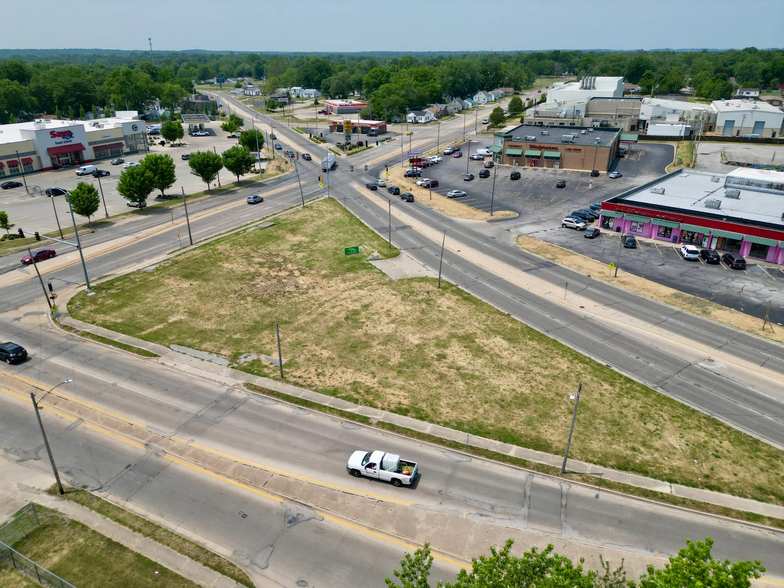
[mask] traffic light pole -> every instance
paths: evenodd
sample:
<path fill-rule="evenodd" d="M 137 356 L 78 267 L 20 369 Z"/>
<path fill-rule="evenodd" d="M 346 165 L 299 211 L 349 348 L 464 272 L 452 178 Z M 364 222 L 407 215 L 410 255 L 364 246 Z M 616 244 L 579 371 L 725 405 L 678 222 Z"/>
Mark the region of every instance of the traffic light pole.
<path fill-rule="evenodd" d="M 69 207 L 77 243 L 77 249 L 78 249 L 85 278 L 85 280 L 88 291 L 91 290 L 91 287 L 81 246 L 74 214 L 70 200 L 68 198 Z"/>
<path fill-rule="evenodd" d="M 37 267 L 37 264 L 29 246 L 27 249 L 31 259 L 43 291 L 49 307 L 50 312 L 52 310 L 52 306 L 45 287 L 40 273 Z"/>

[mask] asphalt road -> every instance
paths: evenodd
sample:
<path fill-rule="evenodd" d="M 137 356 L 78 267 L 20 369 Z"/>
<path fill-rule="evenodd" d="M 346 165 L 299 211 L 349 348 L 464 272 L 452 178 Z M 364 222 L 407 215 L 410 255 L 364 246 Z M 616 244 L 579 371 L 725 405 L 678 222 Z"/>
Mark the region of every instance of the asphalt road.
<path fill-rule="evenodd" d="M 64 394 L 139 423 L 160 434 L 177 437 L 224 454 L 353 491 L 409 501 L 419 508 L 460 515 L 536 533 L 542 545 L 560 536 L 599 546 L 614 547 L 639 554 L 670 555 L 686 544 L 684 539 L 714 538 L 716 558 L 760 558 L 773 577 L 784 576 L 784 564 L 778 556 L 784 544 L 784 532 L 761 532 L 752 526 L 689 512 L 535 474 L 369 428 L 208 381 L 42 327 L 29 322 L 10 324 L 11 334 L 33 352 L 32 360 L 4 371 L 51 386 L 70 378 L 74 382 L 61 387 Z M 58 463 L 72 485 L 84 486 L 135 504 L 254 560 L 274 545 L 270 567 L 287 570 L 317 570 L 323 561 L 341 562 L 350 574 L 360 573 L 351 553 L 373 557 L 377 549 L 388 566 L 395 564 L 400 548 L 375 541 L 362 547 L 355 531 L 347 532 L 318 520 L 304 522 L 281 539 L 281 508 L 219 480 L 172 463 L 150 449 L 145 452 L 44 412 Z M 419 462 L 422 475 L 413 490 L 349 476 L 344 466 L 351 451 L 380 448 Z M 5 452 L 25 460 L 44 456 L 30 403 L 0 392 L 0 442 Z M 305 576 L 316 585 L 338 585 L 330 573 L 324 578 Z M 3 387 L 11 387 L 16 382 L 5 374 L 0 375 Z M 378 564 L 373 572 L 380 578 L 391 569 Z M 324 548 L 316 548 L 317 540 L 328 540 Z M 302 568 L 293 565 L 297 558 L 304 560 Z M 45 470 L 45 461 L 34 464 Z M 250 513 L 250 521 L 238 513 Z"/>

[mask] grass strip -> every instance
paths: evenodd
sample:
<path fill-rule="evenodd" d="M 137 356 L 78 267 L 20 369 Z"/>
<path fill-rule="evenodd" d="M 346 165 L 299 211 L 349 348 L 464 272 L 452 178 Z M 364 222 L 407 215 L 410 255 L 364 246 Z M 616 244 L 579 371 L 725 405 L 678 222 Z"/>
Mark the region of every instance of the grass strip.
<path fill-rule="evenodd" d="M 359 148 L 348 152 L 347 155 L 352 155 L 357 154 L 363 151 L 373 148 L 373 146 L 364 146 L 366 147 Z"/>
<path fill-rule="evenodd" d="M 70 326 L 63 325 L 58 322 L 60 328 L 70 333 L 126 351 L 145 357 L 156 358 L 161 356 L 148 350 L 113 340 L 91 332 L 80 330 Z"/>
<path fill-rule="evenodd" d="M 369 417 L 322 404 L 265 387 L 246 383 L 245 389 L 332 416 L 392 432 L 402 436 L 458 451 L 488 460 L 507 464 L 563 479 L 577 481 L 591 486 L 647 499 L 665 504 L 677 506 L 704 513 L 719 515 L 738 520 L 777 528 L 784 529 L 784 520 L 694 500 L 604 479 L 582 474 L 567 473 L 562 475 L 559 468 L 472 446 L 435 436 L 382 421 L 373 423 Z"/>
<path fill-rule="evenodd" d="M 70 519 L 54 510 L 36 505 L 36 511 L 41 524 L 11 546 L 20 553 L 80 588 L 155 588 L 161 586 L 176 588 L 197 588 L 197 584 L 141 554 L 109 538 L 77 521 Z"/>
<path fill-rule="evenodd" d="M 173 550 L 249 588 L 254 588 L 254 584 L 244 571 L 231 561 L 204 547 L 161 526 L 114 504 L 87 491 L 68 487 L 63 498 L 81 505 L 131 530 Z M 46 491 L 52 495 L 59 496 L 57 489 L 54 485 Z M 129 583 L 124 586 L 134 585 Z"/>

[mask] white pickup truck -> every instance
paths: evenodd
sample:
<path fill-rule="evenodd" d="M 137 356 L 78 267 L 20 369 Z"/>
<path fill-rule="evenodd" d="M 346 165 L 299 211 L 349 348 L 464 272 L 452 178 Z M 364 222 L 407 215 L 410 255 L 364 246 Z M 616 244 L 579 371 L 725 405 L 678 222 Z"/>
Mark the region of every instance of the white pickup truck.
<path fill-rule="evenodd" d="M 364 451 L 355 451 L 350 457 L 347 464 L 347 470 L 354 477 L 364 476 L 390 482 L 395 486 L 411 485 L 416 478 L 417 470 L 416 462 L 402 460 L 399 455 L 392 454 L 377 450 L 372 452 Z"/>

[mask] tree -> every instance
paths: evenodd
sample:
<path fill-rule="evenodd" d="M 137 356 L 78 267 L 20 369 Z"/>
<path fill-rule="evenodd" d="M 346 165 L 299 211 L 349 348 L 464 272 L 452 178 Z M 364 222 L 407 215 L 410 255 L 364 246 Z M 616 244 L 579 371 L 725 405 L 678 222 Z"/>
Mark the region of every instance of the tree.
<path fill-rule="evenodd" d="M 247 147 L 240 145 L 236 145 L 223 152 L 221 156 L 224 167 L 231 173 L 237 177 L 237 184 L 240 180 L 240 176 L 245 174 L 251 171 L 255 163 L 255 159 L 250 155 L 250 151 Z"/>
<path fill-rule="evenodd" d="M 124 170 L 121 174 L 117 186 L 117 191 L 127 200 L 132 203 L 142 205 L 155 187 L 153 175 L 143 166 L 139 165 Z"/>
<path fill-rule="evenodd" d="M 85 120 L 86 118 L 86 112 L 84 108 L 84 106 L 80 105 L 80 109 L 79 116 L 80 120 Z"/>
<path fill-rule="evenodd" d="M 493 126 L 498 127 L 502 126 L 506 120 L 504 113 L 503 108 L 499 107 L 495 107 L 489 117 L 490 124 Z"/>
<path fill-rule="evenodd" d="M 69 192 L 68 199 L 74 213 L 87 218 L 91 229 L 91 217 L 99 209 L 100 203 L 100 198 L 98 190 L 91 184 L 84 182 L 79 182 L 75 188 Z"/>
<path fill-rule="evenodd" d="M 59 107 L 60 106 L 56 106 L 54 115 L 57 120 L 61 119 L 61 113 Z"/>
<path fill-rule="evenodd" d="M 104 118 L 108 118 L 111 117 L 111 109 L 109 104 L 106 104 L 104 107 L 104 112 L 103 114 Z"/>
<path fill-rule="evenodd" d="M 233 136 L 244 124 L 244 119 L 235 114 L 231 114 L 225 123 L 221 124 L 221 129 Z"/>
<path fill-rule="evenodd" d="M 148 154 L 142 162 L 140 167 L 142 167 L 149 172 L 153 179 L 153 184 L 154 188 L 160 190 L 161 196 L 164 196 L 164 191 L 172 186 L 176 182 L 175 165 L 171 156 L 167 154 Z M 177 123 L 172 123 L 178 126 L 181 126 Z M 164 124 L 173 124 L 169 122 Z"/>
<path fill-rule="evenodd" d="M 172 143 L 181 139 L 184 137 L 184 130 L 181 123 L 174 121 L 167 121 L 161 125 L 161 136 L 166 140 Z"/>
<path fill-rule="evenodd" d="M 272 110 L 272 111 L 276 110 L 279 104 L 276 99 L 270 98 L 269 98 L 265 101 L 265 105 L 267 109 L 268 110 Z"/>
<path fill-rule="evenodd" d="M 208 191 L 210 188 L 210 183 L 214 181 L 220 171 L 223 167 L 222 157 L 210 151 L 203 152 L 199 151 L 191 154 L 189 161 L 189 165 L 192 174 L 201 178 L 207 185 Z"/>
<path fill-rule="evenodd" d="M 663 569 L 656 569 L 649 564 L 646 573 L 640 577 L 640 588 L 679 588 L 683 586 L 698 586 L 704 588 L 748 588 L 751 584 L 750 579 L 760 578 L 765 569 L 758 560 L 753 562 L 743 561 L 732 563 L 728 560 L 720 561 L 714 560 L 710 550 L 714 542 L 711 538 L 706 537 L 705 542 L 693 542 L 687 539 L 687 547 L 680 550 L 677 557 L 671 557 Z"/>
<path fill-rule="evenodd" d="M 74 120 L 74 110 L 73 106 L 69 106 L 68 109 L 68 116 L 69 120 Z"/>
<path fill-rule="evenodd" d="M 92 116 L 93 120 L 97 120 L 98 118 L 98 114 L 97 107 L 98 106 L 94 105 L 92 107 Z"/>
<path fill-rule="evenodd" d="M 509 114 L 513 116 L 522 113 L 524 109 L 522 101 L 519 96 L 516 95 L 511 98 L 508 107 Z"/>
<path fill-rule="evenodd" d="M 429 588 L 428 578 L 433 561 L 433 557 L 430 554 L 429 543 L 425 543 L 424 547 L 416 550 L 413 557 L 408 553 L 406 553 L 404 559 L 400 561 L 401 570 L 394 569 L 394 575 L 400 582 L 401 588 Z M 398 584 L 395 581 L 385 578 L 385 582 L 388 588 L 397 588 Z"/>
<path fill-rule="evenodd" d="M 8 215 L 5 211 L 0 211 L 0 228 L 6 230 L 8 236 L 10 236 L 9 230 L 16 225 L 10 223 Z"/>
<path fill-rule="evenodd" d="M 252 129 L 244 132 L 239 138 L 239 144 L 247 148 L 252 152 L 260 152 L 264 145 L 264 133 L 261 131 L 256 129 Z"/>

